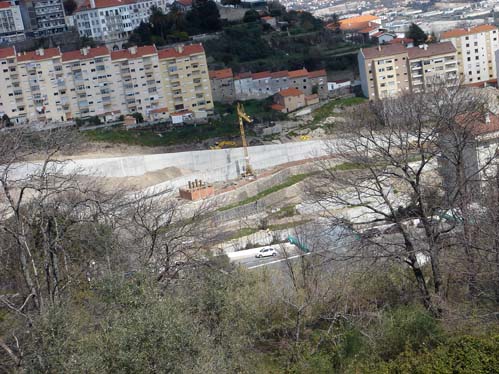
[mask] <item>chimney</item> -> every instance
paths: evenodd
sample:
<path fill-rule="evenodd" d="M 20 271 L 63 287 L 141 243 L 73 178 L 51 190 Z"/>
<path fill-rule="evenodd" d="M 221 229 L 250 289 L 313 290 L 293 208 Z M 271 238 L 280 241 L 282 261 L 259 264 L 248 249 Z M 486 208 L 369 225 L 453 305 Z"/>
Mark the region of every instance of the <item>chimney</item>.
<path fill-rule="evenodd" d="M 425 51 L 426 50 L 428 49 L 428 45 L 426 44 L 425 43 L 423 47 Z"/>
<path fill-rule="evenodd" d="M 80 51 L 83 56 L 84 56 L 88 55 L 90 48 L 91 47 L 85 47 L 80 50 Z"/>
<path fill-rule="evenodd" d="M 184 49 L 183 46 L 184 45 L 180 45 L 176 47 L 178 53 L 182 53 Z"/>
<path fill-rule="evenodd" d="M 133 46 L 129 48 L 130 55 L 131 54 L 133 55 L 137 53 L 137 46 Z"/>
<path fill-rule="evenodd" d="M 485 123 L 488 124 L 490 123 L 490 114 L 488 111 L 485 115 Z"/>
<path fill-rule="evenodd" d="M 381 52 L 381 45 L 378 44 L 377 48 L 379 52 L 380 50 Z"/>
<path fill-rule="evenodd" d="M 40 48 L 36 50 L 36 55 L 40 56 L 44 56 L 44 49 L 42 48 Z"/>
<path fill-rule="evenodd" d="M 95 0 L 90 0 L 90 8 L 92 9 L 96 8 Z"/>

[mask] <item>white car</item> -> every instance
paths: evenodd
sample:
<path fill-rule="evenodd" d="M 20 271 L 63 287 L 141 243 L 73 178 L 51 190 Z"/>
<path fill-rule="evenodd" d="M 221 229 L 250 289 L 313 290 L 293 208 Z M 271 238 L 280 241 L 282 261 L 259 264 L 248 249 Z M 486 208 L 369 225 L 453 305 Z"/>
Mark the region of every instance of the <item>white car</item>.
<path fill-rule="evenodd" d="M 257 258 L 270 257 L 277 256 L 277 251 L 273 248 L 263 248 L 254 256 Z"/>

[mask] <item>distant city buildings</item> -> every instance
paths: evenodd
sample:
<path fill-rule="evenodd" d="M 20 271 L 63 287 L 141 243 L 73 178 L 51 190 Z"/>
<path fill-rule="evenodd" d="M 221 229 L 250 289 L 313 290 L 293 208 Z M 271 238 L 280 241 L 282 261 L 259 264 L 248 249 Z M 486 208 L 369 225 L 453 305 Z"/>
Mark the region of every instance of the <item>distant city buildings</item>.
<path fill-rule="evenodd" d="M 204 50 L 201 44 L 197 44 L 158 51 L 154 46 L 134 47 L 124 50 L 109 52 L 106 47 L 89 48 L 63 53 L 58 48 L 44 49 L 18 54 L 13 47 L 0 49 L 0 78 L 4 83 L 4 87 L 0 92 L 0 116 L 7 115 L 15 123 L 62 121 L 93 116 L 97 116 L 105 120 L 113 120 L 122 115 L 139 112 L 148 120 L 164 119 L 175 116 L 200 118 L 206 116 L 213 108 L 210 85 Z"/>
<path fill-rule="evenodd" d="M 65 13 L 62 0 L 20 0 L 20 5 L 23 18 L 24 27 L 28 36 L 41 37 L 45 37 L 67 31 L 67 27 L 65 19 Z"/>
<path fill-rule="evenodd" d="M 0 41 L 5 42 L 11 42 L 19 40 L 23 40 L 25 38 L 24 31 L 24 26 L 21 14 L 20 7 L 8 1 L 0 2 Z"/>
<path fill-rule="evenodd" d="M 495 56 L 496 52 L 499 48 L 498 34 L 498 30 L 496 26 L 488 25 L 482 25 L 470 28 L 450 30 L 441 34 L 441 41 L 451 41 L 457 50 L 460 76 L 465 84 L 492 82 L 496 82 L 497 78 L 496 58 Z"/>
<path fill-rule="evenodd" d="M 377 100 L 406 93 L 419 91 L 437 79 L 454 83 L 458 76 L 457 56 L 456 49 L 451 42 L 444 42 L 416 47 L 408 48 L 401 44 L 393 44 L 361 49 L 358 54 L 358 58 L 360 77 L 363 95 L 372 100 Z"/>
<path fill-rule="evenodd" d="M 76 27 L 80 35 L 104 42 L 108 47 L 120 50 L 134 29 L 139 26 L 141 22 L 148 22 L 151 14 L 151 8 L 155 7 L 167 13 L 172 2 L 171 0 L 86 0 L 86 2 L 78 8 L 72 16 L 68 17 L 70 25 Z"/>
<path fill-rule="evenodd" d="M 238 100 L 263 99 L 271 96 L 282 90 L 293 88 L 301 90 L 306 95 L 316 94 L 322 99 L 327 98 L 328 94 L 327 79 L 327 74 L 325 70 L 321 70 L 309 72 L 306 68 L 293 71 L 283 71 L 273 72 L 267 71 L 256 73 L 242 73 L 234 76 L 231 69 L 224 69 L 210 72 L 211 85 L 213 90 L 213 95 L 216 101 L 227 102 Z"/>

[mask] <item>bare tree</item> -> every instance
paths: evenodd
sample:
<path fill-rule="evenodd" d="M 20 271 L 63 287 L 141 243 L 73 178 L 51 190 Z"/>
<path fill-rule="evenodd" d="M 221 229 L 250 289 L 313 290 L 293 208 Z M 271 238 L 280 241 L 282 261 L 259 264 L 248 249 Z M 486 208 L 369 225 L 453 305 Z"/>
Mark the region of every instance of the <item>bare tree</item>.
<path fill-rule="evenodd" d="M 486 103 L 483 98 L 458 85 L 452 87 L 442 84 L 432 84 L 423 92 L 377 102 L 371 102 L 354 110 L 349 121 L 342 128 L 338 139 L 330 145 L 332 154 L 341 154 L 345 162 L 340 168 L 324 161 L 323 172 L 315 180 L 311 187 L 316 200 L 331 217 L 348 221 L 361 233 L 365 229 L 377 224 L 390 224 L 391 234 L 375 240 L 365 237 L 360 241 L 356 251 L 349 251 L 349 256 L 356 255 L 397 261 L 406 265 L 411 269 L 425 307 L 436 315 L 440 314 L 445 295 L 441 261 L 443 252 L 449 245 L 448 238 L 450 233 L 458 229 L 457 220 L 444 220 L 445 213 L 454 212 L 459 207 L 462 213 L 470 204 L 469 197 L 480 173 L 492 160 L 486 160 L 471 172 L 463 172 L 467 166 L 466 152 L 473 141 L 473 129 L 486 114 Z M 427 261 L 431 270 L 429 274 L 421 267 Z M 415 229 L 413 224 L 418 224 L 422 230 Z"/>

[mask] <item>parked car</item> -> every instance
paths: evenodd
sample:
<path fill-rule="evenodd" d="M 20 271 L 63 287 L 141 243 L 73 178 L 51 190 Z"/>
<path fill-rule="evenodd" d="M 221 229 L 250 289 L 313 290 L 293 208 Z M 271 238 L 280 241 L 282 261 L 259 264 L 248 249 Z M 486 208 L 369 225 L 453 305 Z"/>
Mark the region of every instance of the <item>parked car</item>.
<path fill-rule="evenodd" d="M 277 256 L 277 251 L 273 248 L 263 248 L 254 256 L 257 258 L 270 257 Z"/>

